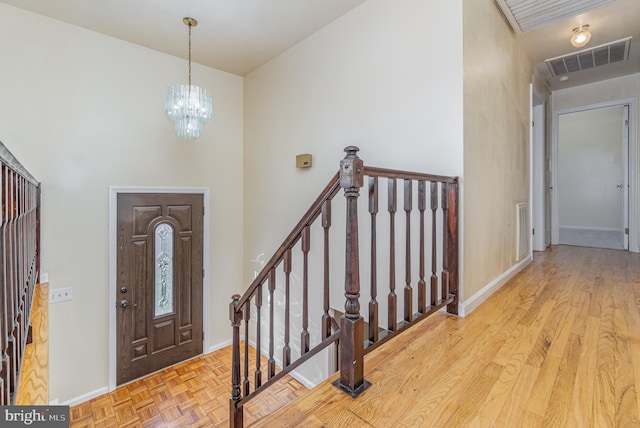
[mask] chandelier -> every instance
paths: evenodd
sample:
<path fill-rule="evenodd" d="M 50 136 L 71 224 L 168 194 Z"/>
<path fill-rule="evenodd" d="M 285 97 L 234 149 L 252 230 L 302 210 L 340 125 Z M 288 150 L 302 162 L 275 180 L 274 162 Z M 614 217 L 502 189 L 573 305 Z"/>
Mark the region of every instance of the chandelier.
<path fill-rule="evenodd" d="M 194 140 L 201 136 L 204 124 L 208 122 L 212 115 L 213 107 L 213 102 L 211 94 L 204 88 L 191 85 L 191 28 L 197 26 L 197 22 L 194 18 L 186 17 L 182 20 L 189 28 L 189 53 L 188 62 L 189 66 L 188 79 L 188 85 L 176 85 L 170 86 L 167 90 L 165 108 L 165 112 L 170 120 L 174 121 L 175 133 L 181 138 L 189 140 Z"/>

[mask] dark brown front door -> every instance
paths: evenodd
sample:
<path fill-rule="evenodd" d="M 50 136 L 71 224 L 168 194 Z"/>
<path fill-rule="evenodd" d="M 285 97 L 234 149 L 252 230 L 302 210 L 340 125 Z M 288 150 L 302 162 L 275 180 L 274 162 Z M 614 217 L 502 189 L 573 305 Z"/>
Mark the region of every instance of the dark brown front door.
<path fill-rule="evenodd" d="M 199 194 L 137 194 L 119 193 L 117 200 L 117 309 L 117 381 L 118 385 L 202 353 L 203 347 L 202 302 L 203 290 L 203 196 Z"/>

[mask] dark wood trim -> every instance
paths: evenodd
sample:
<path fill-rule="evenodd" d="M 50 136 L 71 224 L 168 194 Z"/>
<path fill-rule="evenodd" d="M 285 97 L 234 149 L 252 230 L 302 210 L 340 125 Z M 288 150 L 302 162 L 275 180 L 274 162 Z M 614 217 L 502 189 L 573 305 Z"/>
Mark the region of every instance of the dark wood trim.
<path fill-rule="evenodd" d="M 347 154 L 340 164 L 340 184 L 343 189 L 346 200 L 346 238 L 345 261 L 345 312 L 341 320 L 340 355 L 340 377 L 338 386 L 353 396 L 362 392 L 367 384 L 364 379 L 364 363 L 363 359 L 364 339 L 364 321 L 360 314 L 360 305 L 359 301 L 360 291 L 358 231 L 358 213 L 357 202 L 359 195 L 359 189 L 364 185 L 363 162 L 357 155 L 358 147 L 350 146 L 344 150 Z"/>
<path fill-rule="evenodd" d="M 377 300 L 377 226 L 376 219 L 378 211 L 378 177 L 369 177 L 369 211 L 371 219 L 371 233 L 370 278 L 371 283 L 370 288 L 369 317 L 369 324 L 368 339 L 375 342 L 378 338 L 379 312 L 379 304 Z"/>
<path fill-rule="evenodd" d="M 447 244 L 447 252 L 446 256 L 449 261 L 449 283 L 448 291 L 450 295 L 454 297 L 454 301 L 447 306 L 447 312 L 458 315 L 459 291 L 459 228 L 458 230 L 459 215 L 458 210 L 459 202 L 458 181 L 451 183 L 447 183 L 448 214 L 446 221 L 448 225 L 446 238 Z"/>
<path fill-rule="evenodd" d="M 418 180 L 416 181 L 422 180 L 432 182 L 450 183 L 457 182 L 457 177 L 436 175 L 414 172 L 382 168 L 368 166 L 364 166 L 364 175 L 371 176 L 393 178 L 401 179 Z"/>
<path fill-rule="evenodd" d="M 331 344 L 336 344 L 340 377 L 334 384 L 354 398 L 371 384 L 364 379 L 364 354 L 444 307 L 454 314 L 457 309 L 458 254 L 457 197 L 457 178 L 380 168 L 365 167 L 363 161 L 357 156 L 358 148 L 351 145 L 344 150 L 348 153 L 340 163 L 340 169 L 253 281 L 243 296 L 237 296 L 230 307 L 231 311 L 244 311 L 245 333 L 244 363 L 245 379 L 241 392 L 232 378 L 232 426 L 237 426 L 234 421 L 242 419 L 242 406 L 272 384 Z M 345 253 L 344 314 L 338 324 L 330 312 L 330 237 L 332 201 L 340 189 L 344 189 L 346 218 Z M 379 181 L 381 177 L 387 180 L 387 209 L 389 216 L 389 279 L 387 329 L 379 328 L 377 256 L 377 225 Z M 368 207 L 371 229 L 370 262 L 363 266 L 370 267 L 369 326 L 365 340 L 364 321 L 360 313 L 360 272 L 358 199 L 365 180 L 368 174 Z M 299 241 L 302 263 L 301 286 L 302 290 L 301 313 L 300 358 L 291 361 L 290 331 L 292 251 Z M 278 371 L 274 357 L 274 295 L 278 268 L 282 263 L 285 282 L 283 368 Z M 398 208 L 398 179 L 403 181 L 403 208 L 405 212 L 404 273 L 403 300 L 399 302 L 396 290 L 396 256 L 396 215 Z M 311 237 L 312 224 L 318 220 L 323 230 L 322 251 L 322 290 L 309 290 L 311 286 L 319 283 L 309 279 L 310 257 L 320 257 L 312 252 Z M 268 350 L 262 351 L 261 315 L 264 285 L 269 291 L 265 322 L 269 322 Z M 311 347 L 310 315 L 322 307 L 320 345 Z M 248 338 L 254 338 L 257 356 L 253 392 L 248 377 Z M 419 278 L 416 285 L 412 283 L 412 242 L 419 242 Z M 268 362 L 268 375 L 265 383 L 261 377 L 260 360 L 263 353 Z M 429 291 L 426 284 L 427 250 L 431 251 L 431 274 Z M 427 242 L 426 210 L 431 209 L 431 246 Z M 415 204 L 419 212 L 419 235 L 411 225 Z M 254 302 L 256 310 L 255 323 L 249 328 L 249 307 Z M 309 296 L 322 291 L 322 301 L 309 302 Z M 414 314 L 413 299 L 414 285 L 418 294 L 418 309 Z M 443 258 L 438 267 L 437 247 L 441 243 Z M 418 202 L 413 204 L 414 180 L 417 184 Z M 234 326 L 234 353 L 240 354 L 240 342 L 235 340 Z M 402 320 L 398 321 L 399 303 L 403 306 Z M 239 358 L 233 358 L 233 364 L 241 365 Z M 436 228 L 442 218 L 442 228 Z M 427 181 L 430 192 L 427 197 Z"/>
<path fill-rule="evenodd" d="M 340 331 L 337 331 L 310 350 L 298 359 L 285 368 L 284 368 L 269 380 L 262 384 L 262 387 L 255 390 L 235 403 L 236 406 L 242 406 L 266 390 L 270 386 L 315 356 L 320 352 L 332 344 L 338 342 L 340 337 Z"/>

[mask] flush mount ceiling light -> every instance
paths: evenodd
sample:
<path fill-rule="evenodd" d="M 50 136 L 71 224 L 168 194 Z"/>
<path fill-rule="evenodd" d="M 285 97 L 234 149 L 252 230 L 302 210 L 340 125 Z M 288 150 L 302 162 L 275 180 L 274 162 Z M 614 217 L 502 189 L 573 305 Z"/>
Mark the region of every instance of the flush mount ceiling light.
<path fill-rule="evenodd" d="M 193 140 L 201 137 L 203 126 L 211 119 L 213 108 L 213 102 L 211 94 L 204 88 L 191 85 L 191 29 L 199 24 L 194 18 L 186 17 L 182 20 L 189 28 L 188 63 L 189 67 L 188 78 L 188 85 L 176 85 L 170 86 L 167 90 L 165 108 L 165 112 L 169 118 L 174 121 L 174 126 L 176 134 L 181 138 L 189 140 Z"/>
<path fill-rule="evenodd" d="M 575 47 L 579 48 L 587 45 L 591 38 L 591 34 L 589 30 L 589 25 L 581 25 L 573 29 L 573 34 L 570 40 L 571 44 Z"/>

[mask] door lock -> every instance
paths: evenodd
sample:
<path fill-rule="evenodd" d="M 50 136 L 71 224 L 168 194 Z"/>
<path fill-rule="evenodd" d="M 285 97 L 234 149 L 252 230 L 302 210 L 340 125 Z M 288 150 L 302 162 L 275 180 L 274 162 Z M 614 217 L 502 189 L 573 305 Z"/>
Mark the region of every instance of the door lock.
<path fill-rule="evenodd" d="M 137 304 L 129 304 L 129 302 L 128 301 L 123 299 L 123 300 L 120 301 L 120 307 L 125 309 L 129 307 L 136 308 L 137 306 Z"/>
<path fill-rule="evenodd" d="M 127 293 L 128 290 L 127 287 L 123 286 L 120 290 L 121 294 L 123 294 Z"/>

